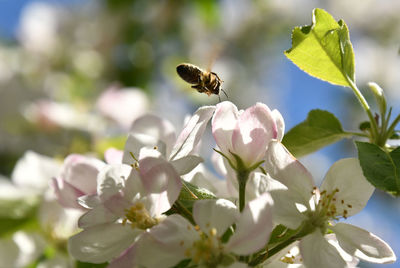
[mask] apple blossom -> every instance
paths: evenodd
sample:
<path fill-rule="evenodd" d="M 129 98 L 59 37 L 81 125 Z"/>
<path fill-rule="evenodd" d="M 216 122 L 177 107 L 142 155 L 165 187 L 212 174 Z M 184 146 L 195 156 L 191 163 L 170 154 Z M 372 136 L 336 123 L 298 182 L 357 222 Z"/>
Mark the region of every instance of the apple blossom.
<path fill-rule="evenodd" d="M 189 172 L 201 162 L 202 158 L 193 154 L 203 134 L 207 124 L 215 110 L 215 106 L 205 106 L 198 109 L 188 121 L 179 136 L 175 139 L 175 133 L 174 128 L 171 123 L 156 116 L 152 115 L 145 115 L 139 118 L 133 123 L 125 146 L 123 158 L 123 163 L 128 164 L 132 164 L 132 155 L 136 157 L 139 155 L 141 148 L 145 147 L 154 148 L 160 152 L 162 156 L 172 164 L 177 171 L 179 175 L 183 175 Z"/>
<path fill-rule="evenodd" d="M 61 247 L 65 244 L 67 238 L 77 232 L 77 221 L 82 212 L 75 209 L 65 209 L 58 204 L 53 193 L 49 187 L 50 180 L 60 172 L 61 166 L 59 162 L 49 157 L 38 154 L 32 151 L 27 151 L 22 158 L 17 161 L 11 176 L 11 180 L 0 178 L 0 204 L 5 206 L 5 214 L 1 216 L 14 220 L 13 222 L 25 221 L 29 222 L 34 216 L 38 224 L 36 230 L 28 231 L 19 231 L 12 234 L 9 238 L 0 239 L 0 263 L 5 267 L 25 267 L 36 261 L 39 267 L 46 267 L 39 257 L 43 254 L 47 244 L 50 246 L 56 244 Z M 53 263 L 53 266 L 66 267 L 71 264 L 71 259 L 57 251 L 53 252 L 57 255 L 50 258 L 46 261 Z"/>
<path fill-rule="evenodd" d="M 233 164 L 233 168 L 238 168 L 237 155 L 242 162 L 245 168 L 249 169 L 255 165 L 259 164 L 263 159 L 269 143 L 270 139 L 282 139 L 284 130 L 284 125 L 283 118 L 277 110 L 271 111 L 265 104 L 259 103 L 243 111 L 238 111 L 237 107 L 232 103 L 228 101 L 224 101 L 216 106 L 216 110 L 212 119 L 212 130 L 214 137 L 219 149 L 228 159 Z"/>
<path fill-rule="evenodd" d="M 94 194 L 96 193 L 97 181 L 97 176 L 100 170 L 106 166 L 106 164 L 98 159 L 77 154 L 73 154 L 65 158 L 61 173 L 57 178 L 53 178 L 51 186 L 52 186 L 54 190 L 59 203 L 65 207 L 81 209 L 83 208 L 77 202 L 78 197 L 85 195 Z"/>
<path fill-rule="evenodd" d="M 268 241 L 272 228 L 271 207 L 273 202 L 269 194 L 265 193 L 259 197 L 249 202 L 241 213 L 233 203 L 225 199 L 209 200 L 200 200 L 195 202 L 193 209 L 193 220 L 198 225 L 193 226 L 190 222 L 181 216 L 176 214 L 169 216 L 161 223 L 147 232 L 137 252 L 141 255 L 140 263 L 146 267 L 170 267 L 189 257 L 194 265 L 199 265 L 199 267 L 215 267 L 219 265 L 228 266 L 237 262 L 237 256 L 249 255 L 262 249 Z M 225 233 L 234 223 L 236 227 L 228 241 L 223 237 Z"/>
<path fill-rule="evenodd" d="M 180 177 L 170 163 L 161 158 L 146 157 L 139 160 L 137 165 L 133 167 L 124 164 L 114 165 L 109 165 L 98 174 L 97 195 L 80 198 L 80 203 L 90 210 L 79 219 L 79 226 L 85 230 L 70 238 L 68 247 L 71 254 L 79 260 L 87 262 L 98 263 L 115 260 L 116 263 L 126 259 L 126 255 L 132 257 L 125 261 L 134 262 L 134 252 L 142 234 L 149 228 L 157 225 L 164 218 L 163 213 L 170 209 L 180 193 L 181 184 Z M 116 259 L 119 255 L 121 259 Z"/>
<path fill-rule="evenodd" d="M 292 229 L 300 228 L 301 237 L 299 246 L 303 261 L 306 267 L 343 267 L 346 263 L 337 248 L 328 243 L 326 236 L 328 229 L 334 233 L 341 249 L 350 255 L 365 261 L 377 263 L 390 263 L 396 260 L 394 252 L 385 242 L 370 232 L 346 223 L 335 223 L 341 218 L 346 218 L 359 212 L 366 204 L 373 192 L 374 188 L 364 177 L 358 160 L 353 158 L 342 159 L 333 164 L 327 173 L 320 189 L 314 186 L 313 179 L 304 166 L 292 156 L 280 142 L 271 140 L 266 157 L 266 169 L 272 177 L 287 186 L 288 191 L 270 191 L 275 202 L 274 213 L 274 220 Z"/>

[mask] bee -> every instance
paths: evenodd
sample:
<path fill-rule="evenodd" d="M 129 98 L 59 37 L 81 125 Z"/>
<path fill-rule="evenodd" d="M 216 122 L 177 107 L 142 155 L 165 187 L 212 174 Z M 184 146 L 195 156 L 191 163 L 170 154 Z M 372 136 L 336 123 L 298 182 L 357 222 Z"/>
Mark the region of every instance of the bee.
<path fill-rule="evenodd" d="M 180 77 L 185 81 L 195 85 L 190 86 L 198 91 L 198 92 L 207 94 L 209 96 L 212 94 L 218 95 L 220 102 L 221 100 L 219 94 L 221 90 L 227 97 L 228 97 L 225 91 L 221 87 L 223 81 L 215 72 L 205 71 L 198 67 L 192 64 L 188 63 L 182 63 L 177 66 L 177 72 Z"/>

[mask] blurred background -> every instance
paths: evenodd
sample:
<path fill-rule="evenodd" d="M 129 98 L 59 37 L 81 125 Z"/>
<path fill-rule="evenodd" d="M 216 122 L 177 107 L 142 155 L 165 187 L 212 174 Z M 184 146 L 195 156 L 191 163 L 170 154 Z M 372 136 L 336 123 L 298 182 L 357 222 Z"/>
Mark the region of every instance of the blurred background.
<path fill-rule="evenodd" d="M 326 0 L 316 1 L 272 0 L 268 1 L 222 0 L 187 1 L 109 0 L 86 1 L 70 0 L 37 1 L 31 0 L 0 0 L 0 175 L 9 177 L 17 160 L 28 150 L 61 159 L 70 153 L 101 152 L 110 145 L 122 148 L 131 122 L 140 115 L 150 111 L 171 121 L 179 132 L 186 116 L 202 105 L 217 104 L 218 97 L 198 93 L 178 77 L 175 67 L 185 61 L 205 69 L 210 68 L 224 80 L 223 87 L 231 101 L 241 108 L 246 108 L 259 101 L 282 113 L 288 130 L 305 119 L 309 111 L 316 108 L 330 111 L 338 117 L 346 130 L 357 130 L 360 122 L 367 119 L 350 89 L 334 86 L 311 77 L 301 71 L 283 56 L 283 51 L 291 47 L 290 35 L 294 27 L 311 23 L 311 12 L 314 7 L 324 8 L 338 20 L 342 18 L 348 25 L 356 57 L 356 81 L 372 106 L 376 107 L 365 83 L 375 80 L 385 91 L 389 106 L 394 106 L 393 115 L 400 113 L 400 54 L 400 1 L 382 0 Z M 377 190 L 365 210 L 347 221 L 373 232 L 390 244 L 398 257 L 400 254 L 400 201 Z M 353 140 L 346 140 L 330 146 L 301 160 L 312 172 L 319 183 L 331 164 L 340 158 L 357 156 Z M 208 131 L 204 148 L 204 155 L 211 154 L 212 138 Z M 360 267 L 379 267 L 362 263 Z M 397 263 L 384 267 L 400 267 Z M 227 99 L 222 93 L 221 100 Z"/>

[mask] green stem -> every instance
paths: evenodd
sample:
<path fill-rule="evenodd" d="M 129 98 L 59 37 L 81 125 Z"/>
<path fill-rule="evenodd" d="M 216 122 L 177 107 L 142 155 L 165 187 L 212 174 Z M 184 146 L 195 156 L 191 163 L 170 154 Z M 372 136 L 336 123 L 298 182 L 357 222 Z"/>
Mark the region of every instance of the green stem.
<path fill-rule="evenodd" d="M 373 141 L 374 141 L 378 138 L 379 132 L 377 124 L 373 115 L 370 108 L 368 103 L 360 91 L 355 84 L 347 75 L 346 78 L 349 84 L 364 110 L 365 110 L 368 116 L 371 123 L 371 128 Z"/>
<path fill-rule="evenodd" d="M 364 133 L 354 132 L 349 131 L 345 131 L 344 134 L 352 136 L 367 137 L 369 137 L 369 135 Z"/>
<path fill-rule="evenodd" d="M 245 202 L 245 196 L 246 184 L 250 174 L 251 173 L 246 170 L 244 171 L 237 171 L 237 178 L 239 186 L 239 211 L 242 212 L 244 208 Z"/>
<path fill-rule="evenodd" d="M 385 136 L 386 140 L 385 141 L 390 138 L 390 137 L 393 133 L 397 124 L 400 122 L 400 114 L 399 114 L 392 123 L 389 128 L 387 132 L 386 133 L 386 138 Z"/>

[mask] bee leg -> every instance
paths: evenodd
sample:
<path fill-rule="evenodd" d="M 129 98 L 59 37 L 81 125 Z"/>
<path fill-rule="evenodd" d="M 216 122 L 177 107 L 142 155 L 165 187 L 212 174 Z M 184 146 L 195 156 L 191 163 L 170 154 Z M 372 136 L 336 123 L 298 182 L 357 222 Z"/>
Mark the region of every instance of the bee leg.
<path fill-rule="evenodd" d="M 219 96 L 218 94 L 219 102 L 221 102 L 220 94 Z"/>
<path fill-rule="evenodd" d="M 201 93 L 205 92 L 204 87 L 203 88 L 201 84 L 197 84 L 197 85 L 190 86 L 195 89 L 200 93 Z"/>
<path fill-rule="evenodd" d="M 213 74 L 217 77 L 219 81 L 223 82 L 223 81 L 216 73 L 212 72 L 211 73 Z"/>

